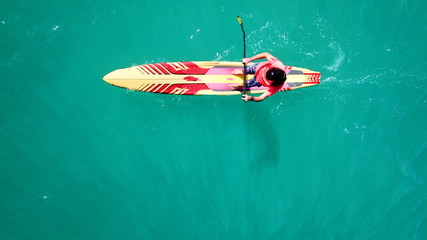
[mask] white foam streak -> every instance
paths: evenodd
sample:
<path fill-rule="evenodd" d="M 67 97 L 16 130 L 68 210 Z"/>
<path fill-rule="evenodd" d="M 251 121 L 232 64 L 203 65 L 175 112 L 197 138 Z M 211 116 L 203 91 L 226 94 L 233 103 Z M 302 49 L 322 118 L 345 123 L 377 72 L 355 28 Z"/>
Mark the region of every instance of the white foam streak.
<path fill-rule="evenodd" d="M 327 69 L 331 71 L 337 72 L 342 64 L 346 56 L 340 45 L 336 42 L 331 42 L 329 45 L 329 47 L 333 49 L 336 53 L 336 55 L 332 64 L 333 65 L 327 66 L 326 67 Z"/>

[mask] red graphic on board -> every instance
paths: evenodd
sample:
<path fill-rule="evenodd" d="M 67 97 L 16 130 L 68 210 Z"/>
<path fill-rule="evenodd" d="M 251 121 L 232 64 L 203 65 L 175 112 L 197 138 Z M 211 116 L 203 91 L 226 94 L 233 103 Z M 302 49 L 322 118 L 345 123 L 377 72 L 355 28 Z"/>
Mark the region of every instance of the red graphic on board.
<path fill-rule="evenodd" d="M 211 68 L 202 68 L 200 67 L 196 64 L 192 62 L 178 62 L 176 63 L 161 63 L 162 66 L 167 69 L 170 73 L 175 74 L 194 75 L 203 75 Z"/>
<path fill-rule="evenodd" d="M 306 84 L 316 84 L 320 83 L 320 75 L 322 74 L 318 73 L 306 73 L 303 75 L 307 75 L 307 78 L 308 82 L 303 82 Z"/>
<path fill-rule="evenodd" d="M 206 84 L 203 83 L 199 84 L 156 84 L 146 89 L 145 92 L 170 94 L 195 95 L 198 91 L 203 90 L 208 90 L 210 89 Z"/>
<path fill-rule="evenodd" d="M 192 62 L 172 62 L 170 63 L 159 63 L 139 65 L 137 67 L 141 70 L 147 74 L 154 75 L 168 75 L 172 74 L 183 75 L 202 75 L 207 74 L 205 73 L 211 69 L 209 68 L 202 68 L 200 67 L 196 64 Z"/>

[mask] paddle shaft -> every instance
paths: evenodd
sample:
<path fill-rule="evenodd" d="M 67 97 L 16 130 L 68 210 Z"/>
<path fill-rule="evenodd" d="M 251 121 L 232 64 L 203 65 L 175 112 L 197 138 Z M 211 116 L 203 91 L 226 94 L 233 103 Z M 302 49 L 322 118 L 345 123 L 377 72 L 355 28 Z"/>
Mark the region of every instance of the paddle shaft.
<path fill-rule="evenodd" d="M 246 58 L 246 50 L 245 37 L 245 33 L 242 20 L 241 20 L 239 16 L 237 16 L 238 20 L 242 30 L 243 34 L 243 58 Z M 243 89 L 243 93 L 246 94 L 246 88 L 247 84 L 246 79 L 246 63 L 243 63 L 243 81 L 244 85 Z"/>

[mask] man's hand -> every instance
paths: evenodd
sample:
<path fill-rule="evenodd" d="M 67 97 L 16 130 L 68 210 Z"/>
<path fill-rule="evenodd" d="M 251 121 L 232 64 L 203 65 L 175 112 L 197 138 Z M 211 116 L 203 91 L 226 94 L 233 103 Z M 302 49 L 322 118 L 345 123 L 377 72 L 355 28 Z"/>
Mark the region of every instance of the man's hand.
<path fill-rule="evenodd" d="M 252 101 L 253 99 L 253 97 L 246 94 L 244 95 L 242 95 L 242 100 L 245 102 Z"/>
<path fill-rule="evenodd" d="M 243 63 L 247 64 L 252 61 L 251 60 L 250 58 L 243 58 L 242 60 L 242 64 Z"/>

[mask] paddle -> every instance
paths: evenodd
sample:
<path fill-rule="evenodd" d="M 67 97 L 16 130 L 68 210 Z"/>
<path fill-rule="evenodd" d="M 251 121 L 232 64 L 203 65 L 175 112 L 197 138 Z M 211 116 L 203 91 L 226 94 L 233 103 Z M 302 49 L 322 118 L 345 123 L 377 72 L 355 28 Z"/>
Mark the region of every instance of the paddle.
<path fill-rule="evenodd" d="M 238 15 L 237 17 L 238 21 L 241 27 L 243 34 L 243 58 L 246 58 L 245 41 L 245 33 L 242 20 L 241 19 Z M 243 63 L 243 78 L 244 86 L 243 91 L 245 95 L 246 93 L 246 85 L 247 87 L 246 78 L 246 63 Z"/>

